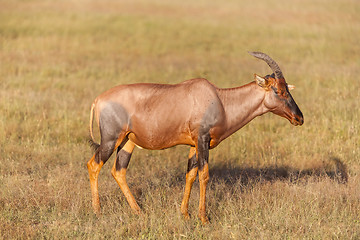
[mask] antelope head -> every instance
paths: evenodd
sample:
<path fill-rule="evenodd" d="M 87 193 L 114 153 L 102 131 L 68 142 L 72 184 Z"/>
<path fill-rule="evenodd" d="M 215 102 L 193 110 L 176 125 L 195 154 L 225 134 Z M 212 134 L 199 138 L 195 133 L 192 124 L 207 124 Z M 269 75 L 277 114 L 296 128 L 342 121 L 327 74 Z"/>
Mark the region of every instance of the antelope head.
<path fill-rule="evenodd" d="M 266 91 L 264 100 L 264 104 L 267 109 L 275 114 L 276 114 L 289 120 L 294 126 L 302 125 L 304 121 L 302 112 L 300 110 L 289 91 L 295 87 L 287 84 L 280 68 L 276 62 L 267 55 L 263 53 L 259 52 L 248 52 L 253 56 L 260 59 L 265 61 L 273 71 L 273 74 L 262 77 L 255 74 L 255 79 L 256 83 Z"/>

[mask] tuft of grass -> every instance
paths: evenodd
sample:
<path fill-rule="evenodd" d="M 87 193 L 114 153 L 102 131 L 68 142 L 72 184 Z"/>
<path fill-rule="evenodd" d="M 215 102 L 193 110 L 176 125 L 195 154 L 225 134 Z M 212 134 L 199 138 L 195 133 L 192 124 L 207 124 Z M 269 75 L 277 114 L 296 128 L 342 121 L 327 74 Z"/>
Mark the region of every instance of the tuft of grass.
<path fill-rule="evenodd" d="M 355 0 L 256 1 L 236 0 L 226 1 L 194 1 L 171 2 L 163 0 L 150 1 L 88 1 L 0 0 L 0 239 L 65 239 L 109 238 L 114 239 L 313 239 L 360 239 L 359 215 L 360 209 L 359 191 L 360 121 L 358 102 L 360 96 L 359 68 L 360 36 L 360 4 Z M 118 84 L 141 82 L 174 83 L 197 77 L 204 77 L 220 87 L 236 87 L 250 82 L 254 73 L 265 75 L 271 71 L 266 64 L 251 57 L 246 52 L 254 50 L 263 51 L 275 59 L 281 67 L 288 82 L 296 85 L 293 95 L 305 117 L 305 125 L 295 128 L 285 120 L 270 114 L 259 117 L 210 152 L 210 179 L 207 195 L 207 210 L 211 224 L 203 227 L 197 218 L 199 186 L 195 181 L 191 196 L 189 209 L 192 219 L 184 221 L 179 211 L 185 183 L 188 147 L 180 146 L 162 151 L 136 150 L 132 156 L 126 179 L 144 213 L 139 217 L 132 213 L 121 191 L 110 174 L 113 158 L 102 169 L 99 180 L 102 215 L 98 218 L 92 213 L 90 190 L 86 163 L 93 154 L 88 144 L 88 116 L 92 100 L 102 92 Z"/>

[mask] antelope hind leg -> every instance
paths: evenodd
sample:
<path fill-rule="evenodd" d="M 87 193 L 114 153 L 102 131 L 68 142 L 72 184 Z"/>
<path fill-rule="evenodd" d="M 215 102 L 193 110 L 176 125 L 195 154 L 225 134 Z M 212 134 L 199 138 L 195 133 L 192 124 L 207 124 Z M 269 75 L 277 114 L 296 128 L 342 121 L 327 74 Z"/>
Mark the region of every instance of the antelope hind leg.
<path fill-rule="evenodd" d="M 130 206 L 136 213 L 140 213 L 140 208 L 136 202 L 136 201 L 129 188 L 126 181 L 126 171 L 133 151 L 135 146 L 130 140 L 127 139 L 123 141 L 125 141 L 125 145 L 119 147 L 118 150 L 116 159 L 114 163 L 114 165 L 111 172 L 113 177 L 115 179 L 126 198 Z"/>
<path fill-rule="evenodd" d="M 88 169 L 91 188 L 92 198 L 92 204 L 94 212 L 94 213 L 99 214 L 100 212 L 100 204 L 98 188 L 98 178 L 100 171 L 102 167 L 110 157 L 112 154 L 114 150 L 115 142 L 113 141 L 102 141 L 99 147 L 96 151 L 93 157 L 88 161 L 87 165 Z"/>
<path fill-rule="evenodd" d="M 101 160 L 99 164 L 95 161 L 96 155 L 99 153 L 95 153 L 93 157 L 88 161 L 87 166 L 89 174 L 90 183 L 91 187 L 92 199 L 92 205 L 94 213 L 98 215 L 100 212 L 100 204 L 98 188 L 98 176 L 101 169 L 104 163 Z"/>

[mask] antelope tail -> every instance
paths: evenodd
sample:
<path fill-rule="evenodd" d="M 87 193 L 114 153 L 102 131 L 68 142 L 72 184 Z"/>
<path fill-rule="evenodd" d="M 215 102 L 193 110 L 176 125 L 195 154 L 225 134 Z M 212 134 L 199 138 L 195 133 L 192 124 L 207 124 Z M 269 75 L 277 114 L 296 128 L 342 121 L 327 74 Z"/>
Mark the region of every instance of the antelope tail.
<path fill-rule="evenodd" d="M 93 103 L 91 107 L 90 118 L 90 122 L 89 126 L 90 134 L 89 143 L 92 148 L 96 151 L 99 148 L 100 144 L 96 143 L 93 135 L 93 123 L 94 111 L 95 103 Z"/>

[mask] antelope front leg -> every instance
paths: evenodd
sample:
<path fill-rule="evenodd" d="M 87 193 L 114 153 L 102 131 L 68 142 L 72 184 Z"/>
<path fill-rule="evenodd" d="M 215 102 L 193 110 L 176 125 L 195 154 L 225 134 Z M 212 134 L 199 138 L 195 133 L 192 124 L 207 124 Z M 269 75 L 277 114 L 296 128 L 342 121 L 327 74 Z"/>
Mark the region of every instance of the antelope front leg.
<path fill-rule="evenodd" d="M 200 192 L 199 211 L 199 217 L 203 224 L 208 223 L 209 221 L 206 215 L 206 190 L 207 184 L 209 180 L 209 174 L 208 165 L 207 163 L 203 166 L 203 170 L 199 170 L 199 174 Z"/>
<path fill-rule="evenodd" d="M 181 206 L 181 212 L 185 218 L 185 219 L 189 219 L 190 217 L 188 213 L 188 209 L 190 193 L 191 193 L 192 186 L 196 178 L 198 169 L 198 162 L 196 156 L 196 148 L 191 146 L 188 161 L 188 165 L 186 177 L 186 183 L 184 195 Z"/>
<path fill-rule="evenodd" d="M 199 137 L 197 149 L 197 155 L 199 167 L 198 171 L 199 171 L 200 194 L 199 207 L 199 217 L 203 224 L 205 224 L 209 222 L 209 221 L 206 215 L 206 190 L 207 184 L 209 180 L 209 174 L 208 163 L 209 153 L 210 137 L 207 133 L 206 135 Z"/>

